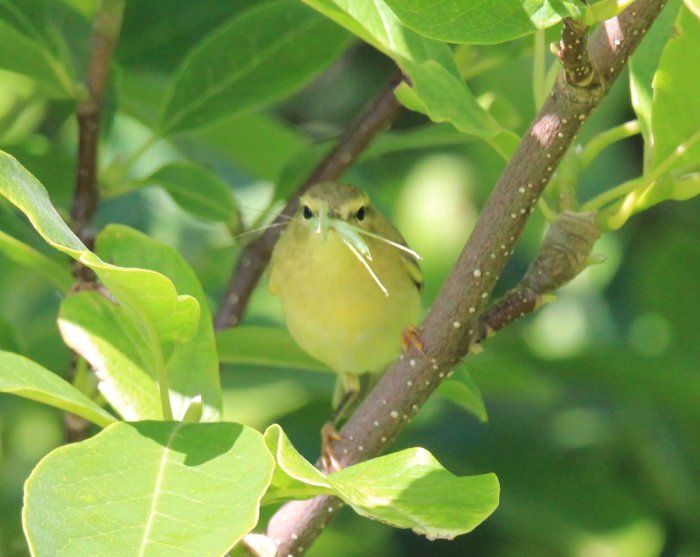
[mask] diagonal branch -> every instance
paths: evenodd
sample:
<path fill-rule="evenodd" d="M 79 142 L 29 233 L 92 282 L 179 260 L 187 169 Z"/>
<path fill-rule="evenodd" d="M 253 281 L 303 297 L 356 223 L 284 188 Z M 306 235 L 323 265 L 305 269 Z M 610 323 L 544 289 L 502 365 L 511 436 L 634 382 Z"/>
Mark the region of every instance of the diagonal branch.
<path fill-rule="evenodd" d="M 285 207 L 269 229 L 253 242 L 246 246 L 238 260 L 215 320 L 216 329 L 238 326 L 246 310 L 251 295 L 267 265 L 274 246 L 284 227 L 275 225 L 287 222 L 296 209 L 299 196 L 312 185 L 316 183 L 339 178 L 364 150 L 379 131 L 390 123 L 400 112 L 401 106 L 394 95 L 394 91 L 404 78 L 399 74 L 391 78 L 369 107 L 341 137 L 334 147 L 289 199 Z"/>
<path fill-rule="evenodd" d="M 433 392 L 448 372 L 466 355 L 477 338 L 479 319 L 490 293 L 539 197 L 583 122 L 601 101 L 665 3 L 665 0 L 639 0 L 618 16 L 602 23 L 589 42 L 590 63 L 599 77 L 599 82 L 580 87 L 567 81 L 566 72 L 561 72 L 556 84 L 504 170 L 487 202 L 467 243 L 421 327 L 420 336 L 424 347 L 422 353 L 412 348 L 396 361 L 347 422 L 341 433 L 345 442 L 335 448 L 341 465 L 347 466 L 380 454 Z M 301 555 L 314 541 L 338 510 L 340 500 L 329 496 L 321 496 L 307 501 L 297 501 L 286 504 L 273 516 L 268 526 L 267 534 L 277 545 L 277 556 Z"/>

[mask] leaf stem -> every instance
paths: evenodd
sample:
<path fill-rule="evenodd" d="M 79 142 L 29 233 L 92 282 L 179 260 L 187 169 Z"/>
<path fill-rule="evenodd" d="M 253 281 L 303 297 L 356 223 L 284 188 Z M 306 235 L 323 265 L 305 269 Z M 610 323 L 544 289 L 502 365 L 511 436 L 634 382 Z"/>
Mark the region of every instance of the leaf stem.
<path fill-rule="evenodd" d="M 169 421 L 173 420 L 173 414 L 170 399 L 169 381 L 167 375 L 167 371 L 165 362 L 157 333 L 149 322 L 145 320 L 148 324 L 147 329 L 147 334 L 149 338 L 149 342 L 153 349 L 154 364 L 161 402 L 164 420 Z"/>
<path fill-rule="evenodd" d="M 640 133 L 641 131 L 641 125 L 636 119 L 604 131 L 593 137 L 583 148 L 579 155 L 580 167 L 582 169 L 587 167 L 600 153 L 604 149 L 613 143 Z"/>

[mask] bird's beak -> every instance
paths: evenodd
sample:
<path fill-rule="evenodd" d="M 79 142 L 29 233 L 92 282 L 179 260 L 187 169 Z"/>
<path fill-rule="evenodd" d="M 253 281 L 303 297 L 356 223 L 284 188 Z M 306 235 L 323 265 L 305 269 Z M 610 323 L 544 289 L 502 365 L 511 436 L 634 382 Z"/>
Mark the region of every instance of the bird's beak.
<path fill-rule="evenodd" d="M 315 232 L 321 235 L 323 242 L 326 239 L 330 225 L 328 213 L 328 208 L 327 203 L 323 202 L 321 205 L 318 216 L 317 224 Z"/>

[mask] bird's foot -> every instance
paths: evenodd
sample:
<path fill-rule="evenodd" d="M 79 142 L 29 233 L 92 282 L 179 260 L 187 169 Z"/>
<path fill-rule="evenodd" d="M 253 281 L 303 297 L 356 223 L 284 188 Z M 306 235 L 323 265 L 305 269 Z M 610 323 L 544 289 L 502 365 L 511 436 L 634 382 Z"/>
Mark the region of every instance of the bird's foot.
<path fill-rule="evenodd" d="M 327 474 L 341 470 L 342 466 L 338 460 L 333 445 L 334 441 L 344 442 L 343 438 L 337 430 L 334 423 L 332 421 L 328 421 L 322 426 L 321 433 L 322 440 L 321 457 L 324 472 Z"/>
<path fill-rule="evenodd" d="M 418 330 L 414 326 L 410 325 L 402 332 L 402 340 L 401 344 L 404 351 L 411 347 L 415 348 L 419 352 L 424 355 L 424 346 L 418 335 Z"/>

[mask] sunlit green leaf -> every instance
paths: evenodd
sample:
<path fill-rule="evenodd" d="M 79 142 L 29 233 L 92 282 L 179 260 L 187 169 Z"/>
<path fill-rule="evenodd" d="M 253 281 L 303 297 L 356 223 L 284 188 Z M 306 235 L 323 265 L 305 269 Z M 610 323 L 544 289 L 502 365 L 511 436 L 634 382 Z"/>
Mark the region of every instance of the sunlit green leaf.
<path fill-rule="evenodd" d="M 661 56 L 658 69 L 654 78 L 654 94 L 652 108 L 652 130 L 654 138 L 654 150 L 652 160 L 652 168 L 664 163 L 668 157 L 677 155 L 670 169 L 700 162 L 700 139 L 698 135 L 700 118 L 700 96 L 687 93 L 700 90 L 700 58 L 687 53 L 700 52 L 700 20 L 686 8 L 682 7 L 677 18 L 674 35 L 669 40 Z"/>
<path fill-rule="evenodd" d="M 186 341 L 174 345 L 167 362 L 167 372 L 172 393 L 171 397 L 174 415 L 180 417 L 195 396 L 201 396 L 203 401 L 203 420 L 214 420 L 220 417 L 222 404 L 219 377 L 219 369 L 212 320 L 204 292 L 195 274 L 180 254 L 170 247 L 156 241 L 133 229 L 118 225 L 110 225 L 97 237 L 97 252 L 106 259 L 124 267 L 139 267 L 153 270 L 169 278 L 177 290 L 198 303 L 200 309 L 193 333 Z M 176 316 L 171 314 L 170 319 L 176 321 Z"/>
<path fill-rule="evenodd" d="M 268 447 L 277 462 L 270 487 L 265 496 L 264 503 L 288 500 L 303 499 L 322 494 L 330 494 L 334 493 L 323 474 L 297 452 L 279 425 L 273 424 L 263 434 Z"/>
<path fill-rule="evenodd" d="M 404 26 L 382 0 L 361 3 L 350 0 L 302 0 L 326 15 L 387 55 L 394 59 L 410 79 L 410 83 L 416 102 L 407 102 L 410 108 L 424 111 L 434 122 L 449 122 L 462 132 L 487 139 L 506 158 L 515 148 L 517 141 L 516 135 L 504 130 L 478 103 L 459 75 L 450 48 L 445 44 L 422 37 Z M 403 84 L 398 91 L 409 89 L 409 85 Z M 399 93 L 398 98 L 404 102 L 407 96 Z"/>
<path fill-rule="evenodd" d="M 349 505 L 358 513 L 397 527 L 408 528 L 431 539 L 442 538 L 449 539 L 472 530 L 487 518 L 499 506 L 499 483 L 494 473 L 477 476 L 457 477 L 448 472 L 426 449 L 413 448 L 372 459 L 328 475 L 328 482 Z"/>
<path fill-rule="evenodd" d="M 272 483 L 271 499 L 299 496 L 307 497 L 332 491 L 360 514 L 402 528 L 409 528 L 430 538 L 451 538 L 470 531 L 488 517 L 499 504 L 499 483 L 494 474 L 466 477 L 454 477 L 426 449 L 414 448 L 372 459 L 324 476 L 299 454 L 277 425 L 269 427 L 264 436 L 277 462 L 277 469 Z"/>
<path fill-rule="evenodd" d="M 141 337 L 122 307 L 108 300 L 103 294 L 94 292 L 81 292 L 67 298 L 62 302 L 58 318 L 58 325 L 65 343 L 87 360 L 96 371 L 99 381 L 97 388 L 124 420 L 163 419 L 162 410 L 157 384 L 149 365 L 148 345 Z"/>
<path fill-rule="evenodd" d="M 485 2 L 478 0 L 386 0 L 386 2 L 401 20 L 413 30 L 428 37 L 446 42 L 488 44 L 503 42 L 555 25 L 564 17 L 582 17 L 584 8 L 583 3 L 578 0 L 492 0 Z"/>
<path fill-rule="evenodd" d="M 674 23 L 682 0 L 669 0 L 652 27 L 650 28 L 641 44 L 635 51 L 629 63 L 631 100 L 634 109 L 641 126 L 645 144 L 645 165 L 649 165 L 652 152 L 652 98 L 653 94 L 652 83 L 663 50 L 672 35 Z"/>
<path fill-rule="evenodd" d="M 260 500 L 271 479 L 273 461 L 260 434 L 252 429 L 233 423 L 201 424 L 162 422 L 116 423 L 89 440 L 63 447 L 51 453 L 38 464 L 25 485 L 24 526 L 33 556 L 65 557 L 81 555 L 115 556 L 119 555 L 220 557 L 257 523 Z"/>
<path fill-rule="evenodd" d="M 8 352 L 0 351 L 0 392 L 5 392 L 47 404 L 82 417 L 101 426 L 105 426 L 115 421 L 115 418 L 60 377 L 43 367 L 22 356 Z"/>
<path fill-rule="evenodd" d="M 49 244 L 79 261 L 93 270 L 120 304 L 148 346 L 149 369 L 158 370 L 164 367 L 176 348 L 181 351 L 182 346 L 192 346 L 187 343 L 197 331 L 203 314 L 199 301 L 190 295 L 179 295 L 170 279 L 160 273 L 144 269 L 119 267 L 105 262 L 88 250 L 63 221 L 52 205 L 46 191 L 38 181 L 11 156 L 0 152 L 0 193 L 25 213 L 34 227 Z M 189 368 L 185 374 L 195 374 L 201 371 L 196 368 Z M 213 408 L 220 408 L 220 404 L 213 400 Z M 202 394 L 207 401 L 206 393 L 198 392 L 191 395 Z M 218 391 L 213 396 L 215 400 L 219 396 Z M 196 389 L 194 382 L 188 387 Z M 211 376 L 205 370 L 204 377 Z"/>

